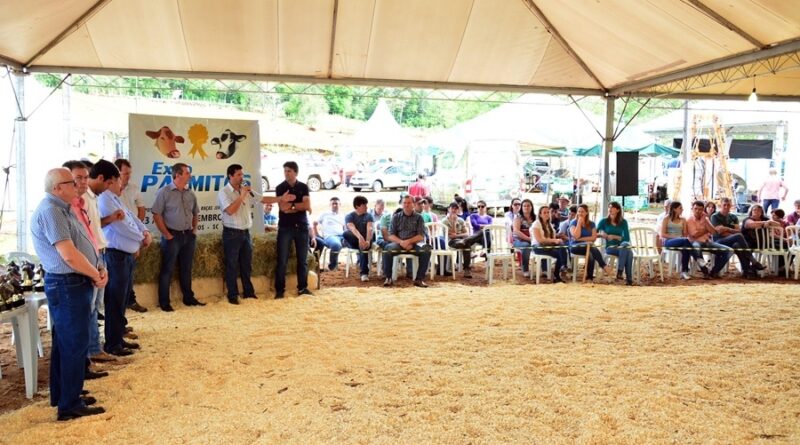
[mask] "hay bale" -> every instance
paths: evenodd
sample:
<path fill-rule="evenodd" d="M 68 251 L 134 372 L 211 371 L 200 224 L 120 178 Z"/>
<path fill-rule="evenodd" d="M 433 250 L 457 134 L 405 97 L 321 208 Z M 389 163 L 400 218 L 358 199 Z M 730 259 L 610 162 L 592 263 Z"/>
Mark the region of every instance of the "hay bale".
<path fill-rule="evenodd" d="M 192 270 L 193 278 L 209 278 L 222 277 L 224 269 L 221 234 L 198 234 Z M 272 233 L 254 235 L 253 240 L 253 276 L 265 276 L 270 279 L 274 279 L 277 263 L 277 233 Z M 159 271 L 161 264 L 160 240 L 141 250 L 134 273 L 134 284 L 157 283 Z M 291 246 L 288 270 L 291 274 L 296 269 L 296 256 Z M 316 270 L 317 266 L 316 258 L 309 254 L 307 262 L 310 270 Z M 177 279 L 177 274 L 172 278 Z"/>

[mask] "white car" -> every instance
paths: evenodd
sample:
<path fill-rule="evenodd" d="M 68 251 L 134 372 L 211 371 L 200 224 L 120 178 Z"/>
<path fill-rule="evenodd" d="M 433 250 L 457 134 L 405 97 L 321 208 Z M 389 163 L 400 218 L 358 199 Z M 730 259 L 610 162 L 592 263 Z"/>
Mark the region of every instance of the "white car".
<path fill-rule="evenodd" d="M 337 187 L 341 183 L 338 168 L 320 161 L 305 160 L 299 157 L 297 161 L 299 169 L 298 178 L 301 182 L 305 182 L 311 192 L 316 192 L 323 188 L 329 190 Z M 262 177 L 262 191 L 274 190 L 277 185 L 284 181 L 283 163 L 291 159 L 289 157 L 265 156 L 262 159 L 261 173 Z"/>
<path fill-rule="evenodd" d="M 359 172 L 350 179 L 350 185 L 354 191 L 359 192 L 366 189 L 370 189 L 375 192 L 379 192 L 384 189 L 399 188 L 405 189 L 416 180 L 416 176 L 412 169 L 404 165 L 391 164 L 391 165 L 380 164 L 375 168 L 368 171 Z"/>

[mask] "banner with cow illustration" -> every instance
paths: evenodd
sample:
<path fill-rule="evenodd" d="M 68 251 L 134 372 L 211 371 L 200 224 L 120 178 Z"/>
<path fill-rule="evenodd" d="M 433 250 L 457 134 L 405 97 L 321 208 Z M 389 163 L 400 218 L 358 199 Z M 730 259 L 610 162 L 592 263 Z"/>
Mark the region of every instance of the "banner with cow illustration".
<path fill-rule="evenodd" d="M 263 208 L 258 201 L 260 194 L 260 142 L 258 121 L 253 121 L 129 114 L 129 157 L 133 167 L 132 181 L 139 185 L 146 208 L 145 222 L 153 233 L 158 233 L 152 218 L 151 206 L 159 189 L 172 183 L 171 169 L 173 165 L 180 162 L 189 165 L 192 173 L 189 186 L 196 194 L 199 207 L 198 233 L 222 233 L 221 213 L 217 199 L 218 191 L 227 184 L 226 168 L 232 164 L 242 165 L 246 180 L 253 184 L 253 192 L 256 198 L 252 207 L 253 223 L 252 233 L 263 233 Z"/>

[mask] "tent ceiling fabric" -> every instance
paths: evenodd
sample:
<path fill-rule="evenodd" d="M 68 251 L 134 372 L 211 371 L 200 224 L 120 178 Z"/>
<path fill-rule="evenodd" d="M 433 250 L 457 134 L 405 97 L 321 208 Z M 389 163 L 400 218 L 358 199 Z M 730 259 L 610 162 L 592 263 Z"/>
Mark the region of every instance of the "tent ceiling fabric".
<path fill-rule="evenodd" d="M 532 91 L 548 89 L 602 94 L 612 90 L 623 93 L 740 95 L 749 93 L 740 80 L 724 78 L 699 86 L 686 82 L 665 92 L 656 88 L 626 89 L 628 85 L 739 56 L 800 41 L 800 8 L 790 0 L 529 0 L 171 0 L 0 0 L 0 58 L 12 65 L 21 65 L 32 71 L 108 72 L 116 70 L 162 75 L 208 75 L 349 83 L 404 84 L 415 86 Z M 757 73 L 760 94 L 797 97 L 800 50 L 790 47 L 788 60 L 794 63 Z"/>

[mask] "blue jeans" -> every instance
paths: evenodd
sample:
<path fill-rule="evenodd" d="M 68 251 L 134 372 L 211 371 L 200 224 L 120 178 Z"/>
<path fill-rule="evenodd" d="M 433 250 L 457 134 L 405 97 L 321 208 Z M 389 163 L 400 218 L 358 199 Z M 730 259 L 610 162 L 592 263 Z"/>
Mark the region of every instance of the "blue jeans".
<path fill-rule="evenodd" d="M 89 322 L 89 339 L 88 356 L 90 357 L 99 353 L 102 352 L 100 345 L 98 321 L 98 310 L 101 301 L 104 301 L 104 296 L 105 288 L 94 288 L 90 309 L 91 311 Z"/>
<path fill-rule="evenodd" d="M 668 249 L 671 248 L 684 248 L 678 251 L 681 253 L 681 272 L 689 272 L 689 262 L 692 257 L 697 260 L 703 257 L 695 250 L 685 248 L 692 248 L 692 243 L 686 238 L 673 238 L 664 240 L 663 246 Z"/>
<path fill-rule="evenodd" d="M 513 247 L 521 251 L 522 260 L 521 267 L 523 272 L 528 272 L 529 268 L 529 262 L 531 251 L 531 246 L 530 242 L 519 240 L 513 240 Z"/>
<path fill-rule="evenodd" d="M 161 268 L 159 274 L 159 284 L 158 291 L 159 305 L 163 307 L 170 304 L 170 283 L 173 271 L 177 262 L 179 273 L 179 280 L 184 302 L 190 301 L 195 298 L 191 286 L 193 257 L 196 244 L 196 236 L 190 231 L 175 231 L 173 234 L 173 239 L 169 240 L 162 238 L 161 242 L 162 260 Z"/>
<path fill-rule="evenodd" d="M 308 271 L 307 258 L 309 246 L 309 238 L 308 227 L 305 223 L 289 227 L 279 227 L 277 237 L 277 252 L 278 262 L 276 270 L 275 283 L 275 289 L 277 294 L 282 294 L 285 290 L 285 283 L 291 244 L 293 243 L 295 247 L 297 262 L 296 269 L 298 285 L 298 292 L 307 288 L 307 279 Z"/>
<path fill-rule="evenodd" d="M 698 250 L 698 255 L 702 256 L 701 249 L 704 248 L 716 249 L 712 252 L 715 257 L 713 269 L 711 271 L 712 275 L 718 273 L 727 265 L 728 261 L 733 254 L 733 250 L 729 247 L 713 241 L 709 240 L 703 243 L 696 241 L 691 243 L 693 247 Z"/>
<path fill-rule="evenodd" d="M 561 268 L 566 268 L 567 262 L 567 257 L 568 253 L 566 248 L 561 247 L 549 248 L 534 247 L 533 251 L 538 255 L 546 255 L 552 257 L 556 259 L 555 269 L 555 273 L 557 274 L 563 269 Z"/>
<path fill-rule="evenodd" d="M 614 246 L 606 248 L 606 253 L 610 255 L 618 257 L 617 271 L 620 272 L 624 269 L 627 283 L 632 283 L 633 279 L 633 275 L 632 271 L 633 267 L 633 251 L 630 247 L 630 243 L 626 242 L 621 242 L 618 247 Z"/>
<path fill-rule="evenodd" d="M 105 291 L 105 323 L 104 327 L 105 333 L 105 351 L 113 351 L 122 348 L 126 322 L 125 317 L 126 304 L 133 271 L 133 254 L 110 248 L 105 252 L 105 259 L 108 270 L 109 278 Z"/>
<path fill-rule="evenodd" d="M 774 209 L 778 209 L 780 205 L 780 200 L 778 199 L 763 199 L 762 202 L 763 212 L 766 217 L 769 217 L 770 213 L 770 208 Z"/>
<path fill-rule="evenodd" d="M 373 244 L 369 240 L 369 245 L 366 249 L 366 251 L 359 252 L 358 257 L 359 270 L 361 275 L 369 275 L 369 267 L 370 263 L 369 256 L 369 250 Z M 360 250 L 358 238 L 349 231 L 344 233 L 344 243 L 348 248 L 353 249 Z"/>
<path fill-rule="evenodd" d="M 583 243 L 569 247 L 572 254 L 579 255 L 585 255 L 588 246 L 590 250 L 590 260 L 586 263 L 587 273 L 587 279 L 593 279 L 594 275 L 594 263 L 597 262 L 601 268 L 605 268 L 606 264 L 600 251 L 597 247 L 591 246 Z"/>
<path fill-rule="evenodd" d="M 728 236 L 716 239 L 715 242 L 722 245 L 736 249 L 744 249 L 748 248 L 747 242 L 741 233 L 736 233 Z M 751 251 L 737 250 L 735 252 L 739 260 L 742 267 L 742 272 L 745 274 L 751 271 L 756 261 Z"/>
<path fill-rule="evenodd" d="M 45 292 L 52 321 L 52 342 L 50 372 L 50 389 L 51 405 L 58 406 L 59 413 L 80 408 L 84 406 L 80 396 L 84 381 L 89 340 L 88 326 L 93 288 L 92 282 L 88 277 L 76 274 L 55 274 L 47 273 L 44 278 Z"/>
<path fill-rule="evenodd" d="M 430 251 L 431 249 L 429 245 L 420 246 L 418 245 L 414 245 L 414 252 L 401 252 L 404 253 L 416 255 L 419 259 L 419 265 L 415 279 L 415 280 L 419 281 L 423 280 L 428 269 L 431 255 Z M 392 269 L 393 257 L 402 253 L 398 251 L 402 248 L 397 244 L 391 242 L 385 245 L 383 255 L 383 265 L 384 277 L 388 278 L 392 278 Z"/>
<path fill-rule="evenodd" d="M 337 235 L 323 237 L 316 237 L 317 244 L 320 245 L 321 244 L 326 247 L 330 250 L 330 256 L 329 269 L 332 270 L 336 269 L 338 266 L 338 257 L 342 247 L 343 243 L 343 236 Z"/>
<path fill-rule="evenodd" d="M 241 278 L 244 297 L 255 297 L 255 291 L 251 280 L 253 247 L 249 231 L 223 228 L 222 238 L 225 266 L 224 277 L 227 290 L 227 298 L 233 300 L 239 297 L 237 278 Z"/>

